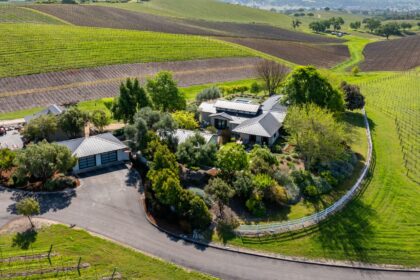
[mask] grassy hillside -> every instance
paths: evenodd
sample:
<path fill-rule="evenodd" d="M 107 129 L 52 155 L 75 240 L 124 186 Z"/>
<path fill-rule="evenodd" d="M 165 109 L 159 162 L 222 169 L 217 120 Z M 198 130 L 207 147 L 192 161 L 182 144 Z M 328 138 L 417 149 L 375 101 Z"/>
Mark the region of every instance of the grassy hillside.
<path fill-rule="evenodd" d="M 341 212 L 317 227 L 303 232 L 291 233 L 278 236 L 256 239 L 234 239 L 228 242 L 232 245 L 244 246 L 253 249 L 270 251 L 288 255 L 294 255 L 315 258 L 322 258 L 343 259 L 366 262 L 398 264 L 416 266 L 420 265 L 420 227 L 418 220 L 420 213 L 420 187 L 408 177 L 400 137 L 400 133 L 395 121 L 395 115 L 409 123 L 416 123 L 416 116 L 408 108 L 419 107 L 419 98 L 415 95 L 420 76 L 412 74 L 395 74 L 390 82 L 394 86 L 389 86 L 385 83 L 390 75 L 385 73 L 358 78 L 353 78 L 352 82 L 360 81 L 362 91 L 367 97 L 367 112 L 371 122 L 374 146 L 374 159 L 371 176 L 367 181 L 364 193 L 353 201 Z M 393 116 L 386 112 L 387 105 L 385 96 L 390 99 L 389 103 L 394 105 Z M 404 135 L 411 144 L 418 140 L 412 138 L 418 131 L 412 131 L 411 139 Z M 399 79 L 406 85 L 399 83 Z"/>
<path fill-rule="evenodd" d="M 108 5 L 114 7 L 166 16 L 214 21 L 224 21 L 246 23 L 254 22 L 259 23 L 266 23 L 285 28 L 290 28 L 291 24 L 291 18 L 286 15 L 251 8 L 238 5 L 227 4 L 214 0 L 155 0 L 138 3 L 110 4 L 98 4 L 101 5 Z"/>
<path fill-rule="evenodd" d="M 12 234 L 0 236 L 0 250 L 2 258 L 6 258 L 10 256 L 21 256 L 35 254 L 47 253 L 52 244 L 54 255 L 49 259 L 45 258 L 30 260 L 17 260 L 13 262 L 3 263 L 1 269 L 2 274 L 34 271 L 64 266 L 77 265 L 80 256 L 82 263 L 88 263 L 91 267 L 80 270 L 80 274 L 76 271 L 61 273 L 52 273 L 30 277 L 24 277 L 24 279 L 92 279 L 104 279 L 111 276 L 115 267 L 123 279 L 215 279 L 209 276 L 195 272 L 185 270 L 175 265 L 153 258 L 118 245 L 109 241 L 93 236 L 82 230 L 74 230 L 61 225 L 55 225 L 41 230 L 36 233 L 27 232 L 26 234 Z M 20 249 L 25 246 L 28 249 Z"/>
<path fill-rule="evenodd" d="M 249 51 L 236 46 L 209 38 L 148 32 L 129 31 L 67 26 L 15 24 L 0 24 L 0 34 L 4 35 L 0 43 L 0 77 L 19 75 L 76 68 L 123 63 L 142 62 L 155 62 L 241 56 L 252 56 Z"/>
<path fill-rule="evenodd" d="M 30 23 L 53 24 L 66 24 L 65 22 L 52 16 L 30 9 L 13 5 L 0 5 L 0 23 Z"/>

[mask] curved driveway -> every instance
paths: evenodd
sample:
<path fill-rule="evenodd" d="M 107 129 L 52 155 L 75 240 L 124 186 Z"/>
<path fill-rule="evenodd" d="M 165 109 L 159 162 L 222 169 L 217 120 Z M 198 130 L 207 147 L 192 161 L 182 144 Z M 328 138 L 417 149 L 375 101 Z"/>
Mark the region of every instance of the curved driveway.
<path fill-rule="evenodd" d="M 348 268 L 330 267 L 319 265 L 298 263 L 248 255 L 195 245 L 174 238 L 163 233 L 148 223 L 140 203 L 140 195 L 138 185 L 137 176 L 124 167 L 111 169 L 108 173 L 92 174 L 82 179 L 82 186 L 75 192 L 69 192 L 65 194 L 42 194 L 36 195 L 41 205 L 42 217 L 69 224 L 74 224 L 105 236 L 171 262 L 220 277 L 226 279 L 301 279 L 321 279 L 325 280 L 348 279 L 419 279 L 420 273 L 388 272 L 374 271 Z M 24 194 L 20 192 L 16 192 L 0 189 L 0 227 L 14 217 L 14 205 Z"/>

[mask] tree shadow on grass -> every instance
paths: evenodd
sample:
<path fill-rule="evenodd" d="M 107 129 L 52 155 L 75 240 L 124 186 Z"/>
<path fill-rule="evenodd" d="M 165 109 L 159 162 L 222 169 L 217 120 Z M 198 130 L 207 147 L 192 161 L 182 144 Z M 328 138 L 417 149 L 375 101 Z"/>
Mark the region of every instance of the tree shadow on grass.
<path fill-rule="evenodd" d="M 319 226 L 319 236 L 318 238 L 325 252 L 330 254 L 338 251 L 343 254 L 346 258 L 364 262 L 369 262 L 370 260 L 368 247 L 374 235 L 374 229 L 371 222 L 378 217 L 376 211 L 357 198 L 349 204 L 349 206 L 332 218 Z"/>
<path fill-rule="evenodd" d="M 29 229 L 24 232 L 18 233 L 13 237 L 12 243 L 12 247 L 18 247 L 21 249 L 25 249 L 25 250 L 29 248 L 31 244 L 32 244 L 36 241 L 37 235 L 37 233 L 35 229 Z"/>

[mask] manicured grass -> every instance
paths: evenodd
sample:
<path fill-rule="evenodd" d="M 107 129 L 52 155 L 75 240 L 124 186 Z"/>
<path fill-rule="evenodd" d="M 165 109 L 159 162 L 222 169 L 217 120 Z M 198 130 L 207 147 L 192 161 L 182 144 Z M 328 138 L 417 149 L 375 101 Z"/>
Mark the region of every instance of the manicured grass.
<path fill-rule="evenodd" d="M 146 1 L 139 3 L 120 3 L 112 4 L 106 3 L 101 3 L 98 5 L 106 5 L 129 10 L 155 14 L 165 16 L 213 21 L 248 23 L 264 23 L 290 29 L 292 19 L 286 15 L 247 7 L 238 5 L 227 4 L 220 1 L 212 0 L 179 0 L 175 1 L 171 0 L 155 0 L 151 1 Z"/>
<path fill-rule="evenodd" d="M 352 36 L 347 36 L 349 37 L 345 38 L 349 40 L 345 43 L 348 47 L 350 55 L 350 59 L 347 60 L 339 64 L 332 68 L 332 70 L 339 71 L 345 71 L 351 69 L 351 67 L 355 66 L 362 62 L 364 60 L 363 51 L 366 45 L 371 42 L 371 40 L 363 38 Z"/>
<path fill-rule="evenodd" d="M 95 237 L 84 231 L 80 230 L 74 230 L 62 225 L 54 225 L 50 227 L 42 229 L 35 234 L 27 235 L 26 238 L 21 235 L 6 235 L 0 236 L 0 247 L 2 251 L 2 257 L 9 255 L 21 255 L 30 254 L 34 251 L 38 253 L 47 251 L 53 244 L 53 252 L 58 254 L 58 257 L 52 257 L 52 266 L 61 266 L 61 257 L 73 265 L 77 265 L 80 256 L 82 263 L 90 263 L 90 268 L 80 270 L 80 276 L 75 272 L 63 275 L 58 274 L 54 279 L 62 277 L 66 279 L 102 279 L 97 276 L 111 276 L 115 267 L 124 279 L 215 279 L 200 273 L 187 271 L 180 267 L 145 255 L 103 239 Z M 7 273 L 8 264 L 2 264 L 3 273 Z M 45 262 L 42 268 L 49 268 L 49 263 Z M 28 246 L 27 251 L 19 248 L 24 245 Z M 25 271 L 26 267 L 22 265 L 22 270 Z"/>
<path fill-rule="evenodd" d="M 251 238 L 235 238 L 230 240 L 227 244 L 290 255 L 313 258 L 325 258 L 380 263 L 397 264 L 411 266 L 419 266 L 420 262 L 420 225 L 418 221 L 420 214 L 420 186 L 407 177 L 397 129 L 394 117 L 387 114 L 382 109 L 376 106 L 378 93 L 369 91 L 371 87 L 361 85 L 361 89 L 367 97 L 367 113 L 371 123 L 374 148 L 374 156 L 369 177 L 365 184 L 365 190 L 360 196 L 352 201 L 343 211 L 316 227 L 304 231 L 257 239 Z M 381 89 L 381 94 L 391 94 L 396 102 L 401 101 L 400 97 L 405 89 L 401 87 L 385 87 Z M 399 114 L 404 114 L 409 111 L 402 105 Z M 419 106 L 419 98 L 410 101 Z M 377 78 L 376 83 L 383 84 L 382 80 Z M 389 76 L 388 72 L 383 76 Z M 368 80 L 362 77 L 362 81 Z"/>
<path fill-rule="evenodd" d="M 253 54 L 241 47 L 204 37 L 133 31 L 69 26 L 39 25 L 31 24 L 0 24 L 0 34 L 4 35 L 0 43 L 0 77 L 11 76 L 69 69 L 113 64 L 141 62 L 155 62 L 227 57 L 253 56 Z"/>
<path fill-rule="evenodd" d="M 0 5 L 0 23 L 30 23 L 49 24 L 53 24 L 57 25 L 68 24 L 63 21 L 59 19 L 54 17 L 34 10 L 19 6 L 15 5 Z"/>

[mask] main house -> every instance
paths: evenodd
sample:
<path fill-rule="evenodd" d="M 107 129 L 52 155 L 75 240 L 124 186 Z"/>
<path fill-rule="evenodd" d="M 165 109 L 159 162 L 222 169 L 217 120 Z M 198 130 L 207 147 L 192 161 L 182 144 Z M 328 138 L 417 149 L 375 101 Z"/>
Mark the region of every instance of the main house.
<path fill-rule="evenodd" d="M 237 98 L 231 101 L 221 99 L 203 102 L 199 105 L 200 119 L 202 123 L 214 126 L 219 130 L 229 129 L 234 136 L 246 144 L 261 144 L 271 146 L 280 135 L 279 131 L 283 124 L 287 112 L 287 108 L 279 103 L 281 96 L 275 94 L 261 104 L 255 103 L 251 99 L 241 98 Z"/>
<path fill-rule="evenodd" d="M 78 161 L 76 165 L 73 169 L 73 173 L 79 173 L 95 169 L 106 166 L 117 164 L 124 161 L 129 160 L 128 147 L 118 139 L 110 133 L 105 133 L 96 135 L 59 142 L 57 144 L 65 146 L 69 148 L 73 156 L 75 156 Z"/>

